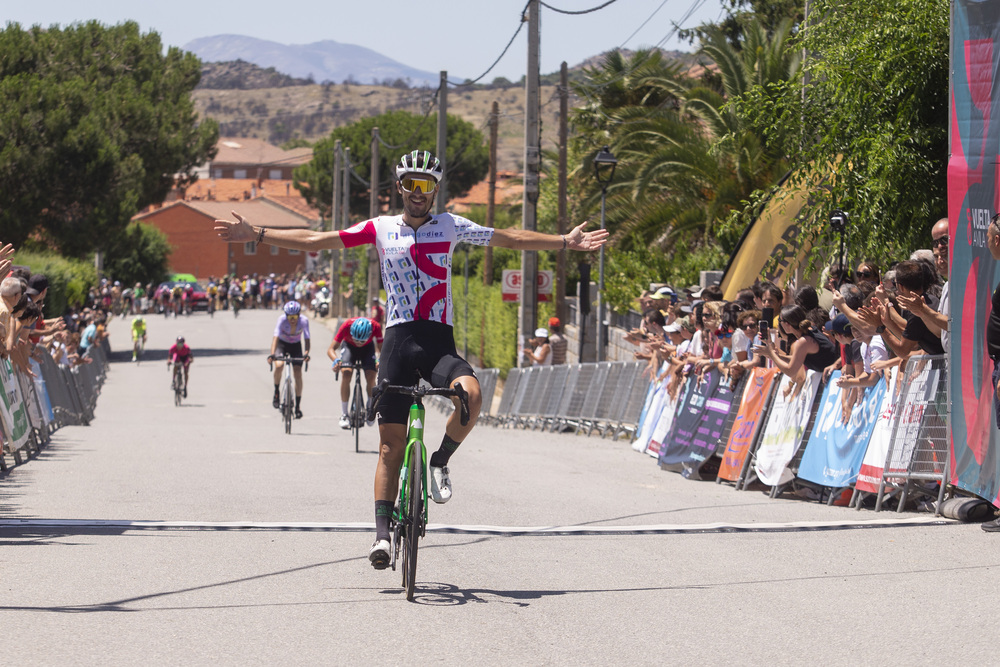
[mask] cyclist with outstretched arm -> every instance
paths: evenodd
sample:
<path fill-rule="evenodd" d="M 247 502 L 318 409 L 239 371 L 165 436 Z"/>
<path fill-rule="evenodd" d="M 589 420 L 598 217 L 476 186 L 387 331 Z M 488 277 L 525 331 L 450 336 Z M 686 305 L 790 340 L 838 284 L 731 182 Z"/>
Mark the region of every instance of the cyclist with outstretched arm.
<path fill-rule="evenodd" d="M 526 230 L 485 228 L 452 213 L 431 214 L 442 171 L 439 160 L 426 151 L 415 151 L 403 155 L 396 167 L 396 187 L 403 200 L 403 214 L 369 219 L 342 231 L 282 230 L 256 227 L 234 210 L 235 221 L 217 219 L 215 230 L 221 239 L 230 243 L 257 242 L 306 251 L 334 250 L 374 243 L 381 259 L 381 274 L 387 291 L 386 326 L 377 379 L 397 385 L 413 385 L 417 374 L 436 387 L 453 387 L 460 383 L 468 395 L 470 419 L 463 427 L 458 408 L 448 419 L 441 447 L 430 457 L 430 488 L 433 501 L 446 503 L 452 495 L 449 459 L 476 424 L 482 401 L 480 385 L 471 366 L 457 354 L 452 330 L 451 257 L 459 242 L 523 250 L 596 250 L 607 241 L 607 230 L 584 232 L 585 222 L 563 236 Z M 380 446 L 374 486 L 376 539 L 369 552 L 370 563 L 378 570 L 389 565 L 390 525 L 398 484 L 398 473 L 404 455 L 409 398 L 395 394 L 383 396 L 378 414 Z"/>
<path fill-rule="evenodd" d="M 383 336 L 379 323 L 364 317 L 346 319 L 338 329 L 326 353 L 333 363 L 333 370 L 341 373 L 340 389 L 342 406 L 342 415 L 339 422 L 341 428 L 347 430 L 352 427 L 348 416 L 350 393 L 350 384 L 353 372 L 352 366 L 356 361 L 360 363 L 365 375 L 367 396 L 370 401 L 375 382 L 377 369 L 376 354 L 382 352 Z"/>

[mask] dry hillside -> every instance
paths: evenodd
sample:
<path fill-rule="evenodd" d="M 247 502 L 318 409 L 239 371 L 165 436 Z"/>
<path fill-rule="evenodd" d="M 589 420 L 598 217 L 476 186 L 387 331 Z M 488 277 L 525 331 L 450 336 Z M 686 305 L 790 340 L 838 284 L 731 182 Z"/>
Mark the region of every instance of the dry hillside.
<path fill-rule="evenodd" d="M 300 138 L 312 143 L 328 135 L 333 128 L 351 123 L 363 117 L 394 110 L 403 110 L 424 114 L 434 96 L 431 89 L 410 89 L 354 84 L 329 84 L 325 85 L 305 85 L 247 90 L 196 89 L 193 94 L 199 113 L 217 120 L 221 136 L 256 137 L 280 145 L 292 139 Z M 451 91 L 448 100 L 448 113 L 459 116 L 477 127 L 488 138 L 487 119 L 493 102 L 498 101 L 501 115 L 498 146 L 498 165 L 500 169 L 518 170 L 523 160 L 524 108 L 524 90 L 520 87 L 462 92 Z M 543 149 L 554 149 L 557 138 L 559 105 L 555 86 L 543 86 L 541 92 Z M 577 101 L 571 97 L 571 106 Z"/>

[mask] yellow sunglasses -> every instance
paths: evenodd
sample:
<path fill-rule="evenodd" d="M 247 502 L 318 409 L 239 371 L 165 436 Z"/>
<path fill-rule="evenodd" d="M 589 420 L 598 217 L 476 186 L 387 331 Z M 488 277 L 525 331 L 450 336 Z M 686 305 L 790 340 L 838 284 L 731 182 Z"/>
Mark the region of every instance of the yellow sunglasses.
<path fill-rule="evenodd" d="M 401 185 L 404 191 L 411 193 L 419 191 L 424 194 L 429 194 L 435 191 L 437 187 L 437 183 L 434 179 L 429 179 L 405 177 L 401 181 Z"/>

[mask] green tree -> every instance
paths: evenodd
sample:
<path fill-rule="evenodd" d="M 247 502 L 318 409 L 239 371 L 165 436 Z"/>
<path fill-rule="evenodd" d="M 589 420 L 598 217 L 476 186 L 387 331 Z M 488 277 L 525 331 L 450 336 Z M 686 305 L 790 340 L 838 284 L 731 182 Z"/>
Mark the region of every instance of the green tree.
<path fill-rule="evenodd" d="M 133 222 L 108 250 L 108 258 L 105 264 L 105 273 L 127 286 L 139 282 L 143 284 L 158 283 L 166 279 L 168 271 L 168 260 L 172 249 L 167 236 L 154 226 L 139 222 Z"/>
<path fill-rule="evenodd" d="M 735 101 L 734 108 L 741 117 L 797 168 L 790 185 L 800 184 L 817 172 L 826 178 L 827 187 L 814 190 L 802 217 L 803 229 L 814 246 L 816 257 L 827 256 L 837 240 L 827 221 L 834 206 L 851 212 L 848 246 L 850 255 L 885 261 L 899 258 L 929 240 L 929 225 L 946 211 L 948 137 L 949 3 L 945 0 L 870 0 L 859 4 L 842 0 L 814 0 L 810 5 L 810 18 L 794 44 L 809 54 L 802 76 L 786 82 L 758 83 Z"/>
<path fill-rule="evenodd" d="M 130 21 L 110 28 L 93 21 L 64 28 L 35 26 L 26 30 L 13 23 L 0 32 L 0 226 L 5 240 L 19 246 L 32 234 L 64 254 L 79 257 L 120 234 L 138 209 L 162 200 L 177 180 L 182 185 L 194 179 L 193 169 L 213 155 L 218 133 L 214 121 L 199 123 L 189 94 L 200 78 L 200 61 L 193 55 L 172 47 L 165 52 L 157 33 L 140 34 L 138 25 Z"/>
<path fill-rule="evenodd" d="M 381 140 L 387 145 L 404 147 L 390 149 L 383 145 L 380 149 L 379 190 L 384 197 L 395 180 L 394 166 L 404 152 L 416 149 L 435 150 L 437 126 L 436 113 L 423 116 L 403 111 L 391 111 L 381 115 L 365 118 L 349 125 L 335 129 L 329 137 L 315 143 L 312 161 L 295 169 L 293 176 L 295 185 L 307 200 L 325 216 L 329 216 L 332 197 L 332 179 L 335 141 L 340 140 L 344 148 L 350 148 L 350 159 L 353 170 L 366 182 L 370 174 L 372 129 L 378 126 Z M 482 133 L 471 124 L 458 117 L 449 115 L 447 119 L 447 137 L 448 147 L 446 155 L 448 193 L 450 197 L 460 196 L 483 179 L 488 171 L 488 150 Z M 368 215 L 369 189 L 352 178 L 350 209 L 356 215 Z"/>

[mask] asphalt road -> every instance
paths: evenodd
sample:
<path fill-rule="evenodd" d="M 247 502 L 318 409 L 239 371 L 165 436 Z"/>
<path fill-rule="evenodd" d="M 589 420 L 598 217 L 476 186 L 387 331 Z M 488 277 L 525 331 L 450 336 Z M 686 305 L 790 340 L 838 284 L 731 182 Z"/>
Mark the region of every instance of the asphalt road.
<path fill-rule="evenodd" d="M 485 664 L 750 664 L 993 663 L 992 626 L 998 610 L 999 536 L 983 533 L 976 524 L 927 523 L 928 515 L 862 512 L 802 501 L 778 499 L 667 473 L 623 442 L 480 426 L 453 458 L 454 499 L 429 509 L 432 528 L 421 547 L 416 602 L 405 601 L 398 572 L 374 572 L 368 564 L 376 442 L 373 428 L 363 434 L 362 453 L 355 454 L 351 434 L 338 428 L 339 400 L 325 352 L 333 334 L 314 322 L 314 361 L 306 375 L 304 416 L 287 436 L 270 401 L 272 385 L 265 359 L 277 313 L 246 311 L 170 320 L 151 316 L 146 361 L 137 365 L 117 354 L 90 427 L 63 427 L 40 456 L 0 477 L 0 620 L 5 628 L 0 663 L 12 665 L 208 665 L 460 663 Z M 188 401 L 174 408 L 164 350 L 182 332 L 196 353 Z M 127 323 L 119 319 L 109 327 L 114 350 L 129 348 Z M 430 410 L 428 433 L 432 443 L 442 434 L 444 416 Z M 532 534 L 544 526 L 591 532 Z"/>

